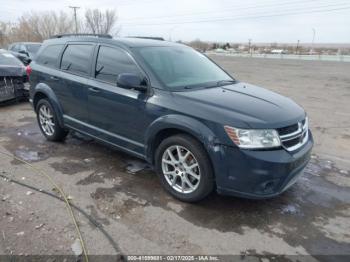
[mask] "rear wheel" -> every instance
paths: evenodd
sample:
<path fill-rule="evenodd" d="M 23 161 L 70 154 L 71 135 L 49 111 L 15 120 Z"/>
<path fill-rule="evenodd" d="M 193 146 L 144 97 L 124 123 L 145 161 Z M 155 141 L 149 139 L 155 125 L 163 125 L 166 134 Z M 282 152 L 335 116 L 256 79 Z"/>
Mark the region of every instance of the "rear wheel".
<path fill-rule="evenodd" d="M 51 141 L 62 141 L 67 136 L 68 132 L 68 131 L 59 126 L 57 119 L 57 116 L 52 106 L 48 100 L 46 99 L 41 99 L 37 104 L 36 108 L 37 116 L 37 120 L 40 128 L 42 132 L 47 139 Z"/>
<path fill-rule="evenodd" d="M 198 141 L 187 135 L 177 135 L 165 139 L 159 146 L 156 153 L 156 169 L 163 186 L 172 195 L 180 200 L 187 202 L 194 202 L 202 199 L 212 192 L 214 185 L 213 173 L 209 158 L 206 151 Z"/>

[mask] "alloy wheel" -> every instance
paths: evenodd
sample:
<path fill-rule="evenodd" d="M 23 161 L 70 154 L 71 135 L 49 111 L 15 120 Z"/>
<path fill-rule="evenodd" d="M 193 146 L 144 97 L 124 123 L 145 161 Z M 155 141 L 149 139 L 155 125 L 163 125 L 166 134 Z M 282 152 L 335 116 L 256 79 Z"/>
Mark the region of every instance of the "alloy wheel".
<path fill-rule="evenodd" d="M 50 108 L 44 104 L 40 107 L 39 112 L 39 119 L 40 125 L 43 131 L 46 135 L 51 136 L 54 134 L 55 126 L 53 113 L 52 113 Z"/>
<path fill-rule="evenodd" d="M 188 149 L 182 146 L 178 145 L 172 145 L 165 150 L 162 157 L 162 170 L 166 180 L 171 187 L 178 192 L 187 194 L 194 192 L 198 188 L 200 181 L 201 176 L 200 169 L 198 162 L 192 152 Z"/>

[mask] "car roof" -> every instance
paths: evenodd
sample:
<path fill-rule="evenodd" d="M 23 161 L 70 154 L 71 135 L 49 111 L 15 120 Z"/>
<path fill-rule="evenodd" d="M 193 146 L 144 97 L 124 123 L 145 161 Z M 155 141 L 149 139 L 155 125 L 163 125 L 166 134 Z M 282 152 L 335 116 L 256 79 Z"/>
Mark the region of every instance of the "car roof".
<path fill-rule="evenodd" d="M 70 42 L 88 42 L 103 43 L 112 45 L 116 45 L 123 46 L 127 48 L 140 47 L 159 47 L 164 46 L 168 47 L 173 46 L 182 46 L 181 44 L 165 41 L 151 39 L 137 38 L 122 37 L 118 38 L 112 38 L 94 37 L 78 36 L 80 37 L 72 36 L 73 37 L 68 37 L 52 38 L 44 41 L 45 44 L 63 43 Z"/>

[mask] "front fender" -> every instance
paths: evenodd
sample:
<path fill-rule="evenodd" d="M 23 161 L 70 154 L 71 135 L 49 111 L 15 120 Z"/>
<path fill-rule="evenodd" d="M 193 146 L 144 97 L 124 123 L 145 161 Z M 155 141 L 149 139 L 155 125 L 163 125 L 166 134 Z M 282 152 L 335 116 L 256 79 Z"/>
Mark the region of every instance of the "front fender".
<path fill-rule="evenodd" d="M 163 116 L 157 119 L 150 125 L 145 134 L 145 153 L 147 160 L 151 163 L 153 163 L 154 153 L 156 149 L 153 145 L 156 138 L 158 134 L 162 131 L 166 129 L 177 129 L 189 134 L 196 138 L 203 144 L 211 158 L 216 152 L 215 146 L 220 143 L 217 137 L 210 128 L 198 120 L 187 116 L 173 114 L 175 115 L 169 115 Z"/>
<path fill-rule="evenodd" d="M 38 97 L 41 95 L 45 95 L 48 99 L 53 107 L 54 110 L 58 119 L 58 122 L 61 127 L 64 127 L 63 116 L 63 112 L 62 107 L 57 97 L 51 88 L 47 85 L 43 83 L 40 83 L 36 85 L 33 91 L 33 98 L 32 96 L 33 101 L 33 105 L 35 105 L 36 97 Z M 33 109 L 36 110 L 36 108 Z"/>

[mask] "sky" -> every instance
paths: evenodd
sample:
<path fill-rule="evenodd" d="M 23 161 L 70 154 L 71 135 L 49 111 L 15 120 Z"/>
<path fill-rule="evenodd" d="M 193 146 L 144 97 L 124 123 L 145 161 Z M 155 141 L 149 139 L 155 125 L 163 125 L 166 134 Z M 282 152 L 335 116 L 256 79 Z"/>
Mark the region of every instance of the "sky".
<path fill-rule="evenodd" d="M 249 38 L 254 43 L 295 43 L 299 40 L 303 43 L 311 43 L 314 36 L 315 43 L 350 43 L 350 0 L 344 0 L 55 0 L 0 0 L 0 21 L 8 21 L 15 22 L 17 18 L 25 12 L 34 11 L 61 10 L 72 12 L 69 6 L 79 6 L 78 15 L 83 16 L 86 8 L 116 9 L 118 16 L 118 24 L 121 36 L 160 36 L 166 39 L 188 41 L 196 39 L 215 42 L 248 42 Z"/>

